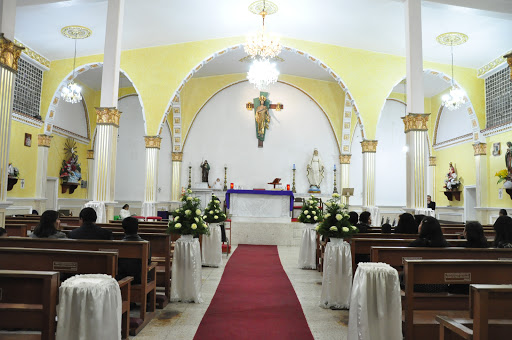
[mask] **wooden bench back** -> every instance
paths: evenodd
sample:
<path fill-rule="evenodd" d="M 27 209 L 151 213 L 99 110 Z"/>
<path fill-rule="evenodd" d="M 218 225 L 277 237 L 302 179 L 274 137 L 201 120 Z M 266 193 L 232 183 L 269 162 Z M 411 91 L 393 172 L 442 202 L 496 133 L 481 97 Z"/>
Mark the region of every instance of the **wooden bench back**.
<path fill-rule="evenodd" d="M 28 228 L 27 224 L 20 224 L 10 223 L 10 222 L 5 224 L 5 229 L 7 233 L 8 236 L 12 236 L 27 237 L 27 232 Z"/>

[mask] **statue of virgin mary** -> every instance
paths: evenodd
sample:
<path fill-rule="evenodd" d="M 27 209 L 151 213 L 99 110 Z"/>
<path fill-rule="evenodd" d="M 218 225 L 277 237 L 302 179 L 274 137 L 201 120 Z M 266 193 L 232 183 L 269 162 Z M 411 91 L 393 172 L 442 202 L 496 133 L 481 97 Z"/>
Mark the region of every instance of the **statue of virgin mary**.
<path fill-rule="evenodd" d="M 324 177 L 324 166 L 322 161 L 318 154 L 318 150 L 315 149 L 311 160 L 307 166 L 307 176 L 310 186 L 309 192 L 316 193 L 320 193 L 320 184 Z"/>

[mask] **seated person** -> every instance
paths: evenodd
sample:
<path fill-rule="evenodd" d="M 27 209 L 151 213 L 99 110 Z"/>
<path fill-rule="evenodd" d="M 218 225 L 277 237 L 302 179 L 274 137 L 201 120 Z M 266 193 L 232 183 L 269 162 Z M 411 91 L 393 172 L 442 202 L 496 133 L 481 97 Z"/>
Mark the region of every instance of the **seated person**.
<path fill-rule="evenodd" d="M 118 263 L 118 275 L 115 277 L 119 280 L 127 276 L 131 276 L 134 277 L 132 284 L 140 284 L 141 282 L 142 265 L 140 259 L 123 258 L 119 258 Z M 125 235 L 122 241 L 146 241 L 138 235 L 138 220 L 132 217 L 128 217 L 122 220 L 122 225 Z M 151 263 L 151 250 L 149 250 L 148 264 Z"/>
<path fill-rule="evenodd" d="M 356 226 L 359 230 L 360 233 L 366 233 L 370 227 L 371 223 L 371 213 L 367 211 L 363 211 L 359 216 L 359 222 Z"/>
<path fill-rule="evenodd" d="M 493 226 L 496 233 L 494 243 L 494 247 L 499 248 L 512 248 L 512 218 L 508 216 L 499 216 L 496 220 Z"/>
<path fill-rule="evenodd" d="M 488 248 L 489 246 L 487 239 L 484 234 L 484 231 L 482 226 L 479 222 L 475 221 L 471 221 L 466 223 L 465 228 L 463 232 L 463 236 L 467 241 L 465 245 L 466 248 Z"/>
<path fill-rule="evenodd" d="M 505 209 L 500 209 L 499 214 L 499 216 L 508 216 L 507 210 Z"/>
<path fill-rule="evenodd" d="M 6 230 L 4 228 L 0 228 L 0 237 L 6 237 L 8 236 Z"/>
<path fill-rule="evenodd" d="M 120 211 L 120 215 L 119 213 L 121 220 L 122 220 L 126 218 L 131 216 L 129 209 L 129 205 L 127 204 L 125 204 Z"/>
<path fill-rule="evenodd" d="M 426 215 L 420 214 L 416 214 L 415 216 L 414 214 L 414 218 L 418 226 L 419 226 L 425 216 Z"/>
<path fill-rule="evenodd" d="M 87 207 L 82 209 L 79 215 L 79 218 L 81 226 L 75 229 L 68 233 L 68 238 L 72 239 L 113 240 L 112 231 L 98 227 L 95 223 L 97 219 L 97 215 L 95 210 L 91 207 Z"/>
<path fill-rule="evenodd" d="M 352 211 L 350 212 L 349 213 L 349 221 L 352 226 L 356 226 L 358 223 L 359 216 L 357 212 L 353 211 Z"/>
<path fill-rule="evenodd" d="M 436 204 L 435 202 L 431 200 L 431 196 L 429 195 L 427 195 L 427 208 L 434 210 L 435 210 Z"/>
<path fill-rule="evenodd" d="M 391 225 L 388 223 L 384 223 L 381 227 L 381 232 L 383 233 L 390 234 L 392 231 Z"/>
<path fill-rule="evenodd" d="M 41 215 L 40 219 L 40 223 L 36 226 L 34 230 L 30 236 L 32 238 L 49 238 L 53 239 L 58 238 L 67 238 L 65 234 L 61 230 L 60 225 L 59 212 L 52 210 L 47 210 Z"/>
<path fill-rule="evenodd" d="M 404 234 L 417 234 L 418 232 L 418 225 L 413 215 L 409 213 L 404 213 L 400 215 L 399 214 L 399 218 L 397 226 L 395 229 L 395 233 Z"/>

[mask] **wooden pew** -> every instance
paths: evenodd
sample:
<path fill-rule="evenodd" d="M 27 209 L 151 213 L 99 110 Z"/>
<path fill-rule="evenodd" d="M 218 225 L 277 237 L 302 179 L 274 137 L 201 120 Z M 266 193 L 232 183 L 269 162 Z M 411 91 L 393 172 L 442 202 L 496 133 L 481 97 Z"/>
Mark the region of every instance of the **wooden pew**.
<path fill-rule="evenodd" d="M 3 270 L 0 270 L 0 329 L 19 329 L 36 330 L 41 331 L 41 340 L 51 340 L 55 339 L 56 324 L 55 322 L 57 298 L 58 300 L 59 273 L 55 272 L 37 271 Z"/>
<path fill-rule="evenodd" d="M 486 285 L 477 284 L 471 285 L 470 292 L 470 317 L 473 320 L 457 320 L 444 316 L 437 316 L 436 320 L 440 325 L 440 339 L 444 340 L 455 339 L 480 340 L 497 339 L 504 339 L 510 336 L 512 329 L 512 290 L 512 285 Z M 500 320 L 491 320 L 493 319 L 502 319 Z"/>
<path fill-rule="evenodd" d="M 406 260 L 404 262 L 405 284 L 404 332 L 405 336 L 405 340 L 429 340 L 438 339 L 439 331 L 439 325 L 435 320 L 435 315 L 440 315 L 460 317 L 468 317 L 470 313 L 462 311 L 445 310 L 441 311 L 418 311 L 415 304 L 414 293 L 414 284 L 471 284 L 475 283 L 492 284 L 507 284 L 512 283 L 512 261 L 508 260 L 501 261 L 489 260 Z M 470 307 L 466 304 L 465 311 Z M 435 298 L 435 293 L 431 295 Z"/>
<path fill-rule="evenodd" d="M 15 237 L 9 237 L 5 238 L 0 238 L 0 247 L 13 247 L 36 248 L 85 250 L 113 251 L 118 253 L 118 257 L 140 259 L 142 263 L 141 284 L 131 285 L 131 301 L 140 303 L 140 320 L 133 320 L 138 325 L 130 328 L 130 334 L 135 335 L 153 318 L 156 306 L 156 263 L 152 263 L 148 266 L 148 254 L 149 242 L 145 241 L 134 242 L 95 240 L 46 239 L 38 239 Z M 149 296 L 149 311 L 146 313 L 146 301 Z M 147 281 L 150 277 L 150 282 Z"/>
<path fill-rule="evenodd" d="M 74 250 L 30 248 L 22 248 L 0 247 L 0 267 L 4 269 L 17 270 L 39 270 L 56 271 L 60 273 L 74 274 L 94 274 L 98 273 L 110 275 L 115 278 L 117 271 L 117 252 L 90 251 Z M 122 300 L 122 339 L 128 339 L 130 311 L 130 287 L 133 277 L 127 277 L 118 281 L 121 290 Z"/>
<path fill-rule="evenodd" d="M 5 225 L 5 229 L 7 233 L 8 236 L 14 236 L 27 237 L 27 231 L 28 229 L 27 224 L 22 224 L 6 223 Z"/>
<path fill-rule="evenodd" d="M 410 234 L 382 233 L 378 232 L 380 233 L 359 233 L 354 236 L 357 238 L 373 238 L 394 239 L 409 239 L 413 240 L 418 238 L 420 236 L 417 234 Z M 445 238 L 448 239 L 456 239 L 460 238 L 460 234 L 444 234 Z"/>

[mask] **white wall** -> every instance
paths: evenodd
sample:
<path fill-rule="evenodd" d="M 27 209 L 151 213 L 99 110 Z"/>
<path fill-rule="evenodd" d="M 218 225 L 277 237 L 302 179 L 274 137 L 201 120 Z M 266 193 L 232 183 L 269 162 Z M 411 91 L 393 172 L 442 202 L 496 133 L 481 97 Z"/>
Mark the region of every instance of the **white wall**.
<path fill-rule="evenodd" d="M 349 174 L 349 186 L 354 189 L 354 196 L 350 198 L 349 203 L 351 205 L 362 205 L 362 191 L 363 185 L 362 162 L 362 148 L 360 142 L 362 141 L 361 132 L 359 123 L 355 128 L 352 140 L 351 149 L 351 160 Z"/>
<path fill-rule="evenodd" d="M 172 167 L 172 145 L 171 134 L 169 128 L 167 124 L 165 124 L 160 137 L 162 138 L 160 151 L 159 156 L 158 180 L 157 201 L 171 201 L 171 189 Z"/>
<path fill-rule="evenodd" d="M 405 108 L 405 104 L 392 100 L 387 100 L 382 111 L 377 125 L 376 136 L 378 143 L 376 157 L 376 178 L 375 201 L 378 206 L 406 206 L 406 153 L 403 148 L 407 145 L 404 130 L 404 124 L 401 118 L 406 115 Z"/>
<path fill-rule="evenodd" d="M 201 181 L 200 163 L 203 159 L 207 159 L 211 167 L 209 178 L 210 185 L 217 178 L 224 179 L 224 164 L 228 166 L 228 182 L 247 189 L 260 188 L 271 188 L 266 184 L 278 176 L 284 185 L 292 183 L 292 165 L 296 163 L 296 187 L 298 193 L 308 192 L 309 186 L 306 176 L 306 165 L 311 159 L 314 148 L 318 148 L 320 156 L 325 166 L 325 177 L 321 184 L 322 193 L 333 193 L 333 164 L 338 163 L 339 150 L 329 121 L 317 105 L 304 93 L 286 84 L 278 83 L 271 86 L 269 98 L 273 104 L 279 102 L 284 104 L 284 110 L 278 112 L 272 109 L 270 127 L 266 134 L 263 148 L 258 148 L 253 111 L 246 111 L 245 104 L 260 94 L 247 81 L 224 89 L 213 97 L 198 114 L 186 138 L 183 151 L 182 176 L 181 186 L 188 186 L 188 165 L 192 164 L 192 186 Z"/>
<path fill-rule="evenodd" d="M 437 144 L 462 136 L 473 133 L 472 132 L 471 120 L 467 112 L 467 104 L 456 110 L 452 111 L 448 110 L 450 109 L 443 108 L 440 116 L 437 131 L 436 140 L 436 144 Z"/>
<path fill-rule="evenodd" d="M 144 201 L 145 172 L 145 163 L 144 124 L 142 116 L 142 109 L 137 96 L 129 96 L 118 101 L 118 108 L 121 112 L 118 142 L 116 166 L 116 173 L 115 196 L 116 201 Z"/>
<path fill-rule="evenodd" d="M 54 125 L 61 128 L 87 138 L 88 135 L 87 132 L 88 127 L 86 119 L 86 114 L 84 108 L 85 101 L 78 103 L 72 104 L 61 100 L 57 108 L 55 115 Z"/>

